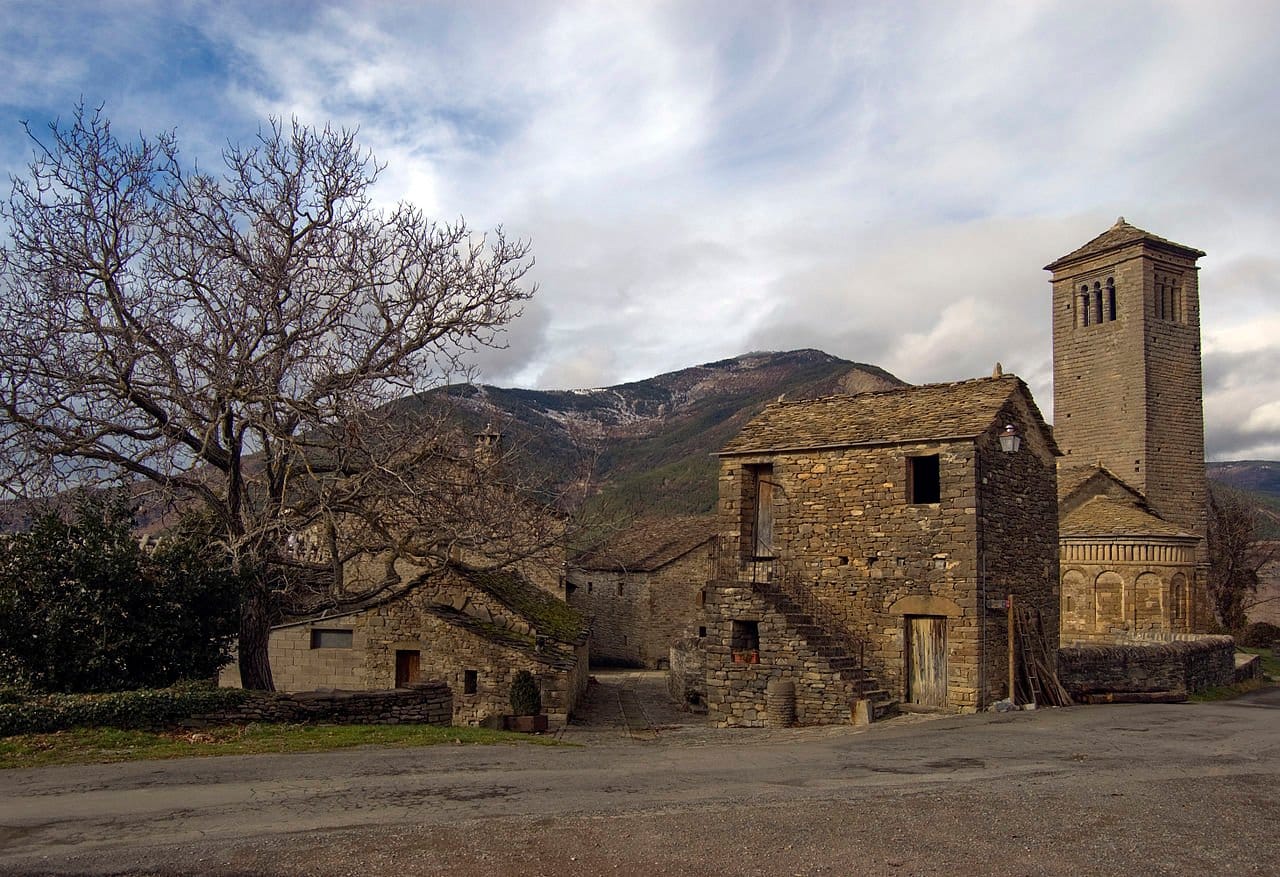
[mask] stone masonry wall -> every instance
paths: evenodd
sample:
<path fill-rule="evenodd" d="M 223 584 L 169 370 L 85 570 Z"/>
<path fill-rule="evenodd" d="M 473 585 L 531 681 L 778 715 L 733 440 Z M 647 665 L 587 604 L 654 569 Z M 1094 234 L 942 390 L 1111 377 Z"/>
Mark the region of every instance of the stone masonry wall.
<path fill-rule="evenodd" d="M 908 614 L 923 606 L 951 605 L 954 611 L 930 610 L 921 614 L 945 614 L 948 707 L 959 710 L 978 710 L 1006 694 L 1006 612 L 987 607 L 1012 592 L 1038 609 L 1055 648 L 1058 619 L 1057 503 L 1055 473 L 1048 448 L 1025 446 L 1017 455 L 1002 454 L 996 436 L 1005 423 L 1015 423 L 1028 441 L 1043 442 L 1027 411 L 1011 406 L 981 439 L 736 456 L 722 459 L 720 482 L 721 540 L 731 558 L 739 558 L 740 575 L 750 578 L 749 544 L 754 513 L 752 487 L 756 465 L 770 464 L 774 486 L 774 552 L 785 573 L 807 582 L 824 607 L 862 641 L 850 649 L 893 697 L 906 700 L 904 640 Z M 908 494 L 908 458 L 935 454 L 939 456 L 940 502 L 913 505 Z M 718 611 L 756 609 L 735 596 Z M 727 642 L 709 630 L 708 640 L 723 653 Z M 717 670 L 713 649 L 708 678 Z"/>
<path fill-rule="evenodd" d="M 452 694 L 445 683 L 436 681 L 413 683 L 409 688 L 384 691 L 303 692 L 293 694 L 273 692 L 249 692 L 246 701 L 235 707 L 192 717 L 182 723 L 187 727 L 254 722 L 279 723 L 319 722 L 343 724 L 427 724 L 448 726 L 452 724 Z"/>
<path fill-rule="evenodd" d="M 1111 642 L 1144 635 L 1187 630 L 1189 626 L 1190 585 L 1195 575 L 1195 546 L 1184 542 L 1131 539 L 1095 540 L 1072 539 L 1063 541 L 1061 548 L 1061 573 L 1062 639 L 1064 643 L 1095 641 Z"/>
<path fill-rule="evenodd" d="M 497 641 L 430 612 L 424 604 L 441 596 L 433 593 L 416 594 L 372 609 L 335 618 L 280 627 L 272 631 L 268 650 L 276 686 L 281 691 L 307 691 L 322 689 L 386 690 L 396 685 L 396 651 L 419 652 L 419 678 L 443 679 L 453 692 L 454 724 L 478 724 L 489 716 L 509 714 L 509 687 L 519 669 L 532 671 L 541 686 L 545 711 L 554 722 L 565 722 L 585 691 L 587 646 L 573 647 L 552 643 L 545 654 L 537 654 L 532 636 L 492 625 Z M 352 648 L 312 648 L 312 629 L 351 630 Z M 220 684 L 239 686 L 238 674 L 233 663 L 223 670 Z M 474 672 L 475 692 L 467 692 L 468 670 Z"/>
<path fill-rule="evenodd" d="M 709 584 L 706 608 L 706 700 L 710 720 L 724 726 L 764 726 L 766 722 L 766 692 L 768 683 L 773 679 L 794 681 L 796 690 L 796 721 L 799 725 L 851 723 L 853 703 L 857 696 L 854 686 L 831 670 L 825 658 L 792 633 L 783 617 L 770 609 L 765 600 L 748 585 L 735 585 L 717 581 Z M 731 649 L 732 625 L 734 620 L 757 622 L 759 637 L 758 663 L 735 663 Z"/>
<path fill-rule="evenodd" d="M 700 546 L 653 571 L 624 572 L 570 568 L 568 602 L 592 619 L 592 663 L 598 665 L 632 666 L 656 669 L 667 667 L 670 646 L 700 614 L 699 596 L 708 577 L 708 558 L 706 546 Z"/>
<path fill-rule="evenodd" d="M 1159 692 L 1192 693 L 1212 687 L 1231 684 L 1235 680 L 1234 639 L 1224 636 L 1202 636 L 1194 639 L 1162 643 L 1127 643 L 1123 645 L 1084 645 L 1061 648 L 1058 654 L 1058 672 L 1060 681 L 1074 697 L 1102 693 L 1138 693 Z"/>
<path fill-rule="evenodd" d="M 1058 517 L 1056 462 L 1039 434 L 1030 428 L 1030 421 L 1020 405 L 1012 403 L 1002 410 L 992 430 L 977 441 L 979 543 L 977 600 L 957 600 L 966 616 L 978 619 L 974 648 L 982 663 L 982 678 L 977 683 L 979 709 L 1008 695 L 1007 611 L 993 606 L 1011 593 L 1019 605 L 1032 607 L 1039 613 L 1050 652 L 1058 647 L 1060 623 Z M 997 435 L 1005 424 L 1015 424 L 1024 437 L 1023 446 L 1017 453 L 1002 452 Z M 977 679 L 978 669 L 975 664 L 972 676 Z"/>
<path fill-rule="evenodd" d="M 1062 267 L 1053 276 L 1053 316 L 1055 437 L 1063 451 L 1062 466 L 1102 464 L 1141 493 L 1159 516 L 1203 538 L 1207 531 L 1207 483 L 1205 479 L 1198 272 L 1194 258 L 1137 244 Z M 1114 278 L 1117 306 L 1116 319 L 1082 325 L 1079 296 L 1080 286 Z M 1196 549 L 1196 568 L 1190 598 L 1194 629 L 1201 629 L 1209 620 L 1205 590 L 1208 545 L 1202 540 Z M 1167 277 L 1177 278 L 1181 304 L 1176 320 L 1159 317 L 1157 283 Z"/>
<path fill-rule="evenodd" d="M 706 710 L 706 653 L 705 636 L 690 635 L 676 639 L 671 643 L 668 674 L 668 692 L 673 702 L 686 709 L 702 712 Z M 700 615 L 698 620 L 705 620 Z"/>
<path fill-rule="evenodd" d="M 898 699 L 904 697 L 904 618 L 889 611 L 900 598 L 916 595 L 945 597 L 976 610 L 977 563 L 975 453 L 971 441 L 869 447 L 724 458 L 720 478 L 720 513 L 723 524 L 722 539 L 731 556 L 746 557 L 754 512 L 749 465 L 771 463 L 774 486 L 774 550 L 785 571 L 808 583 L 827 610 L 863 639 L 862 657 L 871 673 Z M 962 668 L 975 662 L 976 623 L 972 615 L 967 619 L 947 619 L 949 686 L 957 694 L 953 705 L 974 707 L 973 675 Z M 914 506 L 906 494 L 908 457 L 939 454 L 941 502 Z"/>

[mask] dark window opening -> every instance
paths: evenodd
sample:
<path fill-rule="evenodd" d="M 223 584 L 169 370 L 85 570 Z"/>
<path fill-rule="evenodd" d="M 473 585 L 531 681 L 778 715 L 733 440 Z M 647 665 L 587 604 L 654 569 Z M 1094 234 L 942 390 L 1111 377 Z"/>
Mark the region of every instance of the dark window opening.
<path fill-rule="evenodd" d="M 701 607 L 705 606 L 706 600 L 706 593 L 705 589 L 698 591 L 697 600 L 697 606 L 701 608 Z"/>
<path fill-rule="evenodd" d="M 698 637 L 705 637 L 707 634 L 707 628 L 704 626 L 699 626 L 698 631 Z"/>
<path fill-rule="evenodd" d="M 566 582 L 565 586 L 566 594 L 573 594 L 577 589 L 577 585 L 571 582 Z"/>
<path fill-rule="evenodd" d="M 593 592 L 593 582 L 589 581 L 588 580 L 587 586 L 587 590 L 588 594 L 594 593 Z"/>
<path fill-rule="evenodd" d="M 933 455 L 908 458 L 908 495 L 910 504 L 931 504 L 940 502 L 940 476 L 939 455 Z"/>
<path fill-rule="evenodd" d="M 1094 296 L 1096 307 L 1095 315 L 1097 323 L 1102 323 L 1104 318 L 1103 303 L 1103 293 L 1100 283 L 1094 282 Z"/>
<path fill-rule="evenodd" d="M 317 649 L 326 648 L 349 649 L 353 648 L 353 631 L 349 629 L 311 629 L 311 649 Z"/>
<path fill-rule="evenodd" d="M 1113 278 L 1108 278 L 1106 282 L 1107 289 L 1108 319 L 1111 321 L 1115 321 L 1117 317 L 1116 295 Z"/>
<path fill-rule="evenodd" d="M 464 670 L 463 693 L 470 695 L 476 694 L 478 690 L 478 671 L 473 669 Z"/>
<path fill-rule="evenodd" d="M 1089 292 L 1087 286 L 1081 286 L 1080 321 L 1080 325 L 1086 327 L 1090 325 L 1089 310 Z"/>
<path fill-rule="evenodd" d="M 745 621 L 733 620 L 731 631 L 731 651 L 735 663 L 758 663 L 759 657 L 759 627 L 757 621 Z"/>
<path fill-rule="evenodd" d="M 619 582 L 616 587 L 616 593 L 619 597 L 623 596 L 624 592 L 624 587 L 622 582 Z"/>

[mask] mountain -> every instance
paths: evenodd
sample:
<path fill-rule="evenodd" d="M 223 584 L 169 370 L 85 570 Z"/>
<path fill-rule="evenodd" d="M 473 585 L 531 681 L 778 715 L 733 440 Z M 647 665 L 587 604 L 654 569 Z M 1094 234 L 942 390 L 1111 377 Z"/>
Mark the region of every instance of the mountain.
<path fill-rule="evenodd" d="M 570 473 L 585 453 L 596 455 L 593 479 L 599 491 L 591 502 L 598 508 L 639 515 L 700 513 L 713 509 L 716 498 L 716 462 L 712 456 L 763 406 L 783 395 L 793 399 L 894 388 L 906 384 L 880 367 L 840 359 L 815 349 L 784 352 L 757 352 L 660 375 L 649 379 L 604 388 L 561 391 L 506 389 L 482 385 L 450 388 L 448 392 L 463 424 L 478 431 L 488 425 L 503 433 L 505 443 L 543 468 Z"/>
<path fill-rule="evenodd" d="M 1258 534 L 1260 538 L 1272 540 L 1280 539 L 1280 462 L 1248 460 L 1212 463 L 1207 464 L 1206 473 L 1211 482 L 1230 488 L 1246 497 L 1258 509 Z"/>

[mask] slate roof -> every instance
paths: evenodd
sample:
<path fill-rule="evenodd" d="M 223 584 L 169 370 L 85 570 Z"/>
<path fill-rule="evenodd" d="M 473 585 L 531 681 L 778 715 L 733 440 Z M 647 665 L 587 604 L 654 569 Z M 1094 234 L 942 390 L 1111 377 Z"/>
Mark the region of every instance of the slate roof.
<path fill-rule="evenodd" d="M 1142 494 L 1125 482 L 1109 469 L 1099 464 L 1087 464 L 1073 467 L 1059 467 L 1057 475 L 1059 498 L 1065 503 L 1073 499 L 1073 494 L 1097 478 L 1094 489 L 1101 489 L 1101 485 L 1106 481 L 1113 483 L 1118 489 L 1130 495 L 1137 501 L 1143 501 Z"/>
<path fill-rule="evenodd" d="M 1120 217 L 1112 227 L 1077 249 L 1045 266 L 1045 270 L 1054 271 L 1065 265 L 1130 245 L 1137 242 L 1146 242 L 1160 248 L 1171 250 L 1181 255 L 1197 258 L 1205 256 L 1205 252 L 1160 237 L 1130 224 Z"/>
<path fill-rule="evenodd" d="M 1018 392 L 1023 393 L 1031 411 L 1052 447 L 1052 439 L 1024 383 L 1013 374 L 951 383 L 923 385 L 883 391 L 770 404 L 721 450 L 720 455 L 773 451 L 978 437 L 989 429 L 1005 403 Z"/>
<path fill-rule="evenodd" d="M 715 534 L 716 519 L 715 515 L 703 515 L 642 519 L 636 521 L 607 540 L 574 558 L 571 564 L 583 569 L 618 571 L 651 572 L 684 555 L 709 541 Z"/>
<path fill-rule="evenodd" d="M 1139 536 L 1189 538 L 1198 538 L 1141 508 L 1135 503 L 1122 502 L 1107 496 L 1098 496 L 1089 500 L 1062 518 L 1059 525 L 1060 536 Z"/>

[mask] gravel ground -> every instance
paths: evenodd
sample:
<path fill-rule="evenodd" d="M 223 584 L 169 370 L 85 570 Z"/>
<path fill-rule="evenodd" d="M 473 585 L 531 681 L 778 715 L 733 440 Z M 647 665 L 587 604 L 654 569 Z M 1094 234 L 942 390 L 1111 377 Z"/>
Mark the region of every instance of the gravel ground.
<path fill-rule="evenodd" d="M 0 777 L 0 873 L 401 875 L 792 874 L 1279 874 L 1280 693 L 1273 689 L 1235 703 L 1091 707 L 1014 714 L 892 720 L 868 728 L 726 731 L 665 720 L 641 727 L 609 720 L 606 696 L 595 723 L 566 730 L 573 747 L 438 747 L 416 750 L 372 749 L 304 756 L 262 756 L 4 772 Z M 640 676 L 602 680 L 605 686 L 650 684 Z"/>

